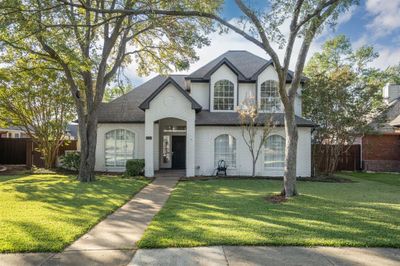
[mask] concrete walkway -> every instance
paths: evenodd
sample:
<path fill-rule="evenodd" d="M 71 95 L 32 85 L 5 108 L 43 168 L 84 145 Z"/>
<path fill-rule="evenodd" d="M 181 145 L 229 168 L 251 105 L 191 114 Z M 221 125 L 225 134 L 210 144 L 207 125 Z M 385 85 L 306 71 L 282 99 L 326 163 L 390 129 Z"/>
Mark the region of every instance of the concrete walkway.
<path fill-rule="evenodd" d="M 237 246 L 215 246 L 213 247 L 183 248 L 153 249 L 142 249 L 137 251 L 129 266 L 155 265 L 172 266 L 178 265 L 187 266 L 198 265 L 205 266 L 228 265 L 232 266 L 241 265 L 283 265 L 287 266 L 302 265 L 312 266 L 329 265 L 356 265 L 375 266 L 379 265 L 392 266 L 400 266 L 400 249 L 382 248 L 344 248 L 322 247 L 309 248 L 301 247 L 281 247 Z"/>
<path fill-rule="evenodd" d="M 60 253 L 54 254 L 47 253 L 7 254 L 0 255 L 0 266 L 5 265 L 108 265 L 127 265 L 132 258 L 136 250 L 136 243 L 141 237 L 154 216 L 163 206 L 179 179 L 178 177 L 158 177 L 150 184 L 141 190 L 134 198 L 98 224 L 88 232 Z"/>

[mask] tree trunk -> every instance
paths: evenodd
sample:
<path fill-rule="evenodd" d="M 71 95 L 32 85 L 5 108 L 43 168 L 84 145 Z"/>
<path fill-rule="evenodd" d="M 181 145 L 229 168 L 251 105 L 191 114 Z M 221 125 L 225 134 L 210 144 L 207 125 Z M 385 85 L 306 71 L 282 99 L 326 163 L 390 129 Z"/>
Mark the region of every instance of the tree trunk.
<path fill-rule="evenodd" d="M 255 169 L 256 165 L 256 161 L 253 157 L 252 168 L 252 177 L 255 177 Z"/>
<path fill-rule="evenodd" d="M 81 151 L 80 154 L 81 158 L 78 177 L 78 180 L 82 182 L 90 182 L 95 181 L 94 166 L 95 168 L 95 156 L 97 137 L 97 113 L 95 112 L 85 118 L 79 120 L 79 132 L 81 141 L 80 146 Z"/>
<path fill-rule="evenodd" d="M 295 117 L 294 109 L 293 104 L 288 108 L 284 107 L 286 109 L 284 114 L 285 120 L 286 144 L 285 149 L 286 152 L 285 157 L 284 180 L 284 187 L 281 193 L 283 195 L 286 197 L 291 197 L 297 195 L 296 182 L 296 172 L 297 152 L 298 132 Z"/>

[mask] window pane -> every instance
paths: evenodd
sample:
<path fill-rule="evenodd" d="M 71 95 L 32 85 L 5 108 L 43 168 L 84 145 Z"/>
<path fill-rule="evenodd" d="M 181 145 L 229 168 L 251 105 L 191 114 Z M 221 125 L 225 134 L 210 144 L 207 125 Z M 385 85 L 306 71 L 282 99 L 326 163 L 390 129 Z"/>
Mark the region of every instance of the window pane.
<path fill-rule="evenodd" d="M 285 139 L 282 137 L 278 135 L 273 135 L 269 137 L 268 137 L 266 141 L 266 143 L 264 147 L 264 166 L 267 168 L 284 168 L 285 154 Z"/>
<path fill-rule="evenodd" d="M 214 104 L 213 106 L 215 110 L 233 110 L 234 108 L 234 84 L 228 80 L 220 80 L 215 83 L 214 88 Z"/>
<path fill-rule="evenodd" d="M 134 158 L 134 150 L 135 136 L 133 132 L 123 129 L 117 129 L 106 133 L 105 138 L 105 162 L 106 166 L 113 166 L 124 167 L 126 163 L 126 160 Z"/>
<path fill-rule="evenodd" d="M 279 112 L 281 109 L 281 103 L 278 89 L 278 85 L 276 81 L 271 80 L 267 80 L 261 84 L 260 101 L 260 108 L 265 111 L 270 112 Z"/>
<path fill-rule="evenodd" d="M 215 159 L 215 168 L 218 164 L 218 161 L 223 160 L 225 161 L 228 167 L 235 168 L 236 166 L 236 139 L 233 137 L 229 135 L 221 135 L 215 139 L 215 143 L 214 148 L 215 156 L 214 161 Z"/>

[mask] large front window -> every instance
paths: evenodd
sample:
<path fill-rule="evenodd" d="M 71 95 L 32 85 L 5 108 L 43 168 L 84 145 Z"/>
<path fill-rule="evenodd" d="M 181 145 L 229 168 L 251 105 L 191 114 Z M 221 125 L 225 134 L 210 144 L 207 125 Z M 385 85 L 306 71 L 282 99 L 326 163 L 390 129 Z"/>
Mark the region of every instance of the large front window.
<path fill-rule="evenodd" d="M 236 140 L 233 136 L 225 134 L 218 136 L 215 140 L 215 148 L 214 146 L 215 154 L 214 160 L 215 162 L 215 166 L 217 166 L 220 160 L 224 160 L 225 161 L 227 166 L 233 168 L 237 167 L 236 166 Z"/>
<path fill-rule="evenodd" d="M 265 168 L 284 168 L 285 156 L 285 138 L 282 137 L 278 135 L 273 135 L 269 137 L 268 137 L 265 144 L 264 149 L 264 164 Z"/>
<path fill-rule="evenodd" d="M 260 106 L 261 110 L 268 112 L 277 112 L 281 110 L 281 103 L 278 88 L 277 82 L 272 80 L 267 80 L 261 84 Z"/>
<path fill-rule="evenodd" d="M 231 81 L 227 80 L 220 80 L 215 83 L 214 88 L 214 105 L 213 103 L 214 110 L 234 110 L 234 85 Z"/>
<path fill-rule="evenodd" d="M 115 167 L 125 167 L 126 161 L 134 158 L 134 152 L 135 134 L 129 130 L 121 129 L 118 129 L 107 132 L 105 135 L 105 162 L 106 166 Z"/>

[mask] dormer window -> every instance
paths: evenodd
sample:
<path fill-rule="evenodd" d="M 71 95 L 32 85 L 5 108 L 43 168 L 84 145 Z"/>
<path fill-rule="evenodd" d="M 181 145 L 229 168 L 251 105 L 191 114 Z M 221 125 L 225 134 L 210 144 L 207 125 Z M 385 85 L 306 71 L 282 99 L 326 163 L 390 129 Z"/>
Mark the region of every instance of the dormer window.
<path fill-rule="evenodd" d="M 271 80 L 267 80 L 261 84 L 260 101 L 260 109 L 266 112 L 277 112 L 281 111 L 281 102 L 279 93 L 278 88 L 278 83 L 275 81 Z"/>
<path fill-rule="evenodd" d="M 220 80 L 215 83 L 214 88 L 214 105 L 213 103 L 214 110 L 234 110 L 234 85 L 231 81 L 227 80 Z"/>

